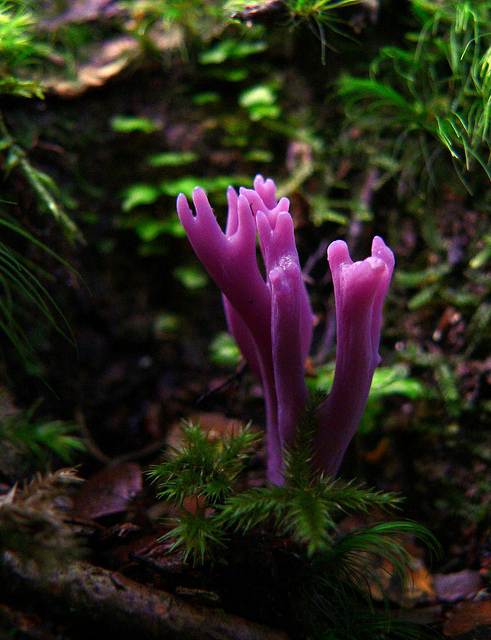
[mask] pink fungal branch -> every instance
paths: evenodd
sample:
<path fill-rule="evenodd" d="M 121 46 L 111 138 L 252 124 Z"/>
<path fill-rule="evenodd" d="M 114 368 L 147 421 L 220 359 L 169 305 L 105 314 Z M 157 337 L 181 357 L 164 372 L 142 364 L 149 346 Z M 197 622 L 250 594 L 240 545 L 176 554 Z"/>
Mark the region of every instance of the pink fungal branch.
<path fill-rule="evenodd" d="M 339 240 L 331 243 L 328 249 L 328 259 L 333 280 L 336 310 L 337 339 L 335 375 L 330 395 L 318 408 L 317 419 L 320 426 L 316 441 L 317 467 L 327 475 L 333 476 L 337 473 L 344 454 L 356 430 L 366 405 L 374 371 L 380 360 L 378 352 L 382 322 L 382 306 L 388 290 L 394 266 L 394 254 L 377 235 L 372 241 L 372 255 L 363 261 L 352 262 L 346 243 Z"/>
<path fill-rule="evenodd" d="M 198 187 L 194 189 L 193 198 L 196 214 L 192 212 L 184 195 L 180 194 L 177 201 L 178 215 L 196 254 L 222 292 L 228 326 L 246 360 L 263 385 L 266 405 L 268 449 L 268 480 L 277 484 L 283 484 L 284 452 L 294 444 L 296 426 L 309 401 L 304 375 L 304 365 L 311 345 L 313 316 L 308 294 L 302 278 L 288 198 L 276 199 L 276 187 L 272 180 L 256 176 L 253 189 L 227 190 L 228 216 L 225 232 L 219 226 L 204 191 Z M 394 266 L 393 254 L 380 237 L 375 237 L 372 246 L 372 256 L 361 262 L 352 263 L 345 242 L 337 241 L 329 245 L 328 256 L 334 284 L 338 336 L 335 377 L 331 394 L 317 409 L 316 466 L 319 471 L 334 475 L 354 434 L 365 406 L 374 370 L 379 361 L 378 350 L 382 320 L 382 308 Z M 266 281 L 261 275 L 256 256 L 256 233 L 266 272 Z"/>

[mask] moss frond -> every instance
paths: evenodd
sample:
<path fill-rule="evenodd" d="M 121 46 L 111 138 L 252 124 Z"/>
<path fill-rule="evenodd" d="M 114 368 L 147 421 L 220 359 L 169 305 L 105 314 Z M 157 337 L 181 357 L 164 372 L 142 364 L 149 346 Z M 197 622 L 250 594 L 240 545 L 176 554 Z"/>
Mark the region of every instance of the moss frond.
<path fill-rule="evenodd" d="M 398 578 L 403 585 L 410 577 L 410 570 L 412 563 L 412 556 L 405 542 L 410 538 L 418 539 L 422 543 L 436 555 L 439 553 L 439 546 L 434 536 L 419 524 L 409 521 L 371 523 L 350 531 L 336 539 L 330 548 L 318 556 L 318 560 L 322 571 L 329 569 L 342 580 L 354 584 L 362 592 L 366 592 L 370 584 L 377 584 L 383 590 L 377 568 L 382 565 L 386 567 L 385 571 Z M 374 562 L 375 557 L 379 562 Z"/>
<path fill-rule="evenodd" d="M 73 463 L 74 458 L 77 453 L 85 450 L 85 445 L 79 434 L 79 428 L 77 424 L 60 420 L 51 420 L 35 419 L 34 414 L 38 407 L 37 403 L 27 410 L 20 411 L 7 415 L 0 415 L 0 444 L 11 446 L 26 467 L 33 465 L 37 468 L 45 469 L 55 455 L 65 463 Z"/>
<path fill-rule="evenodd" d="M 221 511 L 234 491 L 238 477 L 243 471 L 252 449 L 259 442 L 259 436 L 248 428 L 235 430 L 226 439 L 211 430 L 205 430 L 198 424 L 183 422 L 180 433 L 181 441 L 179 445 L 171 449 L 167 460 L 149 470 L 148 475 L 159 484 L 160 490 L 158 497 L 179 507 L 179 514 L 169 522 L 173 528 L 163 539 L 173 539 L 172 550 L 181 549 L 186 560 L 191 559 L 193 563 L 202 562 L 213 555 L 214 551 L 228 535 L 228 530 L 219 516 Z M 186 500 L 191 500 L 193 508 L 188 511 L 185 507 Z"/>
<path fill-rule="evenodd" d="M 51 566 L 65 563 L 80 553 L 80 548 L 72 529 L 65 520 L 62 504 L 66 503 L 69 488 L 83 481 L 77 477 L 75 469 L 62 469 L 54 473 L 50 473 L 43 476 L 38 475 L 22 488 L 14 486 L 10 492 L 0 498 L 0 551 L 7 550 L 17 552 L 22 558 L 33 559 L 42 564 Z"/>
<path fill-rule="evenodd" d="M 170 548 L 171 552 L 178 550 L 182 552 L 184 562 L 191 561 L 192 564 L 203 564 L 206 560 L 211 559 L 217 548 L 225 546 L 226 535 L 223 528 L 216 518 L 212 517 L 204 511 L 190 512 L 182 509 L 178 517 L 170 520 L 174 525 L 170 532 L 160 539 L 165 540 L 171 540 L 172 544 Z"/>
<path fill-rule="evenodd" d="M 297 575 L 288 591 L 291 601 L 289 615 L 296 626 L 315 640 L 379 640 L 383 637 L 419 638 L 412 626 L 392 621 L 385 613 L 378 614 L 371 605 L 370 588 L 374 584 L 383 592 L 385 586 L 378 573 L 381 565 L 404 582 L 410 575 L 412 557 L 404 541 L 408 535 L 419 539 L 433 549 L 437 548 L 436 540 L 423 527 L 411 522 L 373 522 L 342 534 L 339 528 L 340 519 L 348 515 L 373 517 L 396 509 L 401 499 L 394 495 L 368 489 L 359 483 L 335 481 L 314 474 L 311 467 L 315 408 L 315 400 L 300 424 L 296 447 L 290 452 L 285 477 L 292 482 L 284 486 L 269 485 L 236 492 L 238 476 L 244 469 L 251 447 L 257 444 L 257 436 L 246 429 L 222 440 L 192 424 L 183 425 L 181 444 L 171 451 L 169 460 L 153 468 L 149 473 L 161 486 L 161 498 L 177 503 L 178 513 L 169 523 L 171 528 L 164 538 L 173 542 L 170 549 L 182 551 L 184 558 L 194 564 L 217 559 L 221 551 L 227 553 L 239 539 L 243 545 L 259 536 L 274 543 L 281 542 L 295 554 Z"/>
<path fill-rule="evenodd" d="M 395 508 L 400 501 L 397 496 L 367 489 L 360 484 L 350 483 L 344 485 L 340 482 L 332 482 L 322 479 L 313 486 L 301 487 L 286 486 L 282 487 L 270 486 L 263 488 L 256 488 L 231 496 L 221 511 L 220 518 L 226 527 L 230 527 L 237 531 L 247 532 L 255 528 L 272 527 L 277 536 L 292 536 L 299 544 L 304 545 L 310 555 L 322 549 L 330 548 L 337 528 L 337 523 L 340 516 L 352 513 L 367 513 L 371 510 L 387 510 Z"/>
<path fill-rule="evenodd" d="M 476 167 L 491 179 L 489 132 L 489 120 L 491 105 L 491 86 L 489 68 L 491 44 L 487 3 L 413 0 L 412 5 L 415 18 L 413 30 L 407 33 L 407 47 L 384 46 L 371 65 L 369 77 L 342 76 L 338 83 L 338 93 L 345 102 L 350 118 L 367 133 L 378 136 L 378 148 L 382 148 L 384 139 L 393 146 L 392 153 L 400 158 L 406 174 L 410 165 L 414 174 L 426 165 L 430 173 L 441 151 L 447 154 L 463 183 L 469 187 L 468 179 Z M 404 145 L 394 144 L 394 140 L 404 140 Z"/>
<path fill-rule="evenodd" d="M 186 497 L 193 496 L 203 498 L 207 507 L 222 504 L 232 491 L 237 478 L 241 472 L 252 448 L 258 442 L 259 436 L 248 429 L 234 431 L 228 438 L 222 439 L 209 430 L 204 430 L 199 424 L 183 423 L 180 433 L 181 443 L 178 447 L 170 449 L 168 460 L 151 468 L 149 472 L 150 477 L 159 483 L 161 490 L 159 498 L 182 505 Z"/>

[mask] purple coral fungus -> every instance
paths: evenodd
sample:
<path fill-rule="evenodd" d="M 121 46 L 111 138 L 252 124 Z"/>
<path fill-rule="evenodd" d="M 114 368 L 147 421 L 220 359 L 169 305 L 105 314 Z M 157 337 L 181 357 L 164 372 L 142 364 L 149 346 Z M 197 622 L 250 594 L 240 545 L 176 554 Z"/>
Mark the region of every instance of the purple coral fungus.
<path fill-rule="evenodd" d="M 197 186 L 192 194 L 196 215 L 192 212 L 184 195 L 180 194 L 177 201 L 178 215 L 196 254 L 222 292 L 228 326 L 246 360 L 263 385 L 266 405 L 268 448 L 268 480 L 277 484 L 283 484 L 283 452 L 294 444 L 296 426 L 309 401 L 304 375 L 304 366 L 311 344 L 313 325 L 313 315 L 307 291 L 302 278 L 288 198 L 276 199 L 276 187 L 272 180 L 256 176 L 253 189 L 240 188 L 239 194 L 230 186 L 227 192 L 228 216 L 225 233 L 220 228 L 204 191 Z M 379 361 L 378 346 L 382 321 L 382 306 L 390 281 L 394 264 L 393 255 L 381 238 L 375 237 L 372 246 L 372 256 L 361 262 L 352 263 L 345 242 L 337 241 L 329 245 L 328 256 L 334 283 L 338 336 L 335 378 L 330 396 L 317 410 L 316 469 L 330 475 L 335 474 L 347 447 L 353 436 L 365 406 L 374 370 Z M 266 282 L 261 274 L 256 256 L 256 232 L 266 272 Z"/>
<path fill-rule="evenodd" d="M 342 459 L 360 421 L 367 401 L 374 371 L 380 360 L 378 352 L 382 322 L 382 306 L 388 290 L 394 266 L 394 257 L 392 252 L 378 235 L 372 241 L 372 255 L 363 261 L 352 262 L 346 243 L 340 240 L 331 243 L 328 249 L 328 258 L 333 280 L 336 310 L 337 339 L 335 376 L 330 394 L 323 404 L 318 407 L 317 417 L 319 428 L 316 440 L 317 467 L 328 475 L 336 474 Z"/>

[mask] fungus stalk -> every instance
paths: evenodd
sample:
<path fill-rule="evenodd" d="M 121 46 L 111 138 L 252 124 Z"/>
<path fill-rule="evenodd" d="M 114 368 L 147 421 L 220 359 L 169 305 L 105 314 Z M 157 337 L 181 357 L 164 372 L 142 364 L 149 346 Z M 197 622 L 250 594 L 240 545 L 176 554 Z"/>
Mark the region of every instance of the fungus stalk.
<path fill-rule="evenodd" d="M 381 362 L 378 351 L 382 322 L 382 306 L 389 287 L 394 265 L 393 253 L 377 235 L 372 241 L 372 255 L 363 261 L 352 262 L 346 243 L 339 240 L 330 244 L 327 254 L 334 287 L 336 314 L 337 337 L 335 373 L 330 395 L 319 407 L 317 413 L 318 429 L 315 444 L 317 469 L 332 477 L 338 470 L 345 452 L 354 435 L 365 408 L 375 368 Z"/>

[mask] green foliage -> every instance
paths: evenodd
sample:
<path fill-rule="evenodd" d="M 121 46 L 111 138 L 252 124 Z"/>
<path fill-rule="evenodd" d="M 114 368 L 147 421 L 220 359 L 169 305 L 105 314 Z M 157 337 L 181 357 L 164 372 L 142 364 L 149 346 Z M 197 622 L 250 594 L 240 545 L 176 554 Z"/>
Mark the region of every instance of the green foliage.
<path fill-rule="evenodd" d="M 415 345 L 411 345 L 404 353 L 406 360 L 424 369 L 428 368 L 432 371 L 436 386 L 434 395 L 443 402 L 449 418 L 455 418 L 461 414 L 466 408 L 466 404 L 464 400 L 460 395 L 456 372 L 460 358 L 455 362 L 444 355 L 439 353 L 430 354 L 426 353 L 419 347 Z M 431 398 L 431 393 L 426 395 Z"/>
<path fill-rule="evenodd" d="M 29 466 L 33 465 L 37 468 L 46 469 L 54 455 L 59 458 L 65 463 L 72 463 L 77 453 L 85 450 L 85 446 L 78 432 L 79 428 L 77 424 L 56 420 L 34 419 L 37 404 L 25 411 L 19 411 L 5 415 L 0 415 L 0 443 L 5 443 L 14 448 L 18 455 L 27 462 Z"/>
<path fill-rule="evenodd" d="M 251 121 L 258 121 L 266 118 L 277 119 L 281 114 L 281 110 L 277 102 L 277 98 L 275 92 L 277 83 L 272 82 L 269 84 L 257 85 L 246 90 L 240 95 L 238 101 L 240 105 L 248 111 Z"/>
<path fill-rule="evenodd" d="M 11 94 L 25 98 L 43 98 L 43 90 L 35 77 L 36 71 L 34 65 L 38 66 L 52 53 L 51 46 L 46 42 L 47 38 L 36 34 L 36 16 L 26 9 L 22 2 L 0 0 L 0 94 Z M 84 241 L 80 231 L 65 211 L 57 186 L 50 176 L 33 166 L 25 149 L 18 142 L 15 136 L 11 134 L 1 112 L 0 114 L 0 154 L 4 156 L 3 165 L 6 178 L 15 168 L 19 171 L 36 197 L 40 210 L 53 216 L 69 241 Z"/>
<path fill-rule="evenodd" d="M 198 123 L 203 135 L 199 147 L 189 150 L 186 144 L 183 148 L 162 148 L 160 135 L 151 133 L 144 125 L 145 119 L 138 116 L 130 118 L 118 116 L 112 119 L 112 126 L 122 133 L 134 135 L 133 131 L 147 132 L 149 143 L 156 142 L 161 151 L 149 154 L 144 164 L 148 166 L 144 177 L 126 187 L 122 194 L 122 215 L 115 221 L 118 227 L 134 230 L 141 241 L 140 253 L 145 255 L 166 250 L 166 236 L 182 236 L 183 232 L 175 213 L 175 199 L 182 191 L 189 199 L 195 186 L 199 185 L 209 194 L 217 207 L 225 203 L 226 188 L 230 185 L 247 185 L 262 164 L 272 162 L 275 156 L 270 142 L 279 136 L 271 130 L 271 125 L 280 119 L 283 75 L 270 64 L 265 56 L 269 47 L 264 28 L 259 25 L 248 27 L 238 22 L 227 26 L 228 9 L 220 8 L 221 29 L 215 29 L 214 39 L 207 38 L 204 24 L 199 25 L 199 38 L 192 40 L 189 32 L 184 41 L 191 44 L 194 57 L 190 62 L 195 65 L 195 77 L 191 83 L 182 84 L 176 97 L 179 109 L 190 123 Z M 172 3 L 163 2 L 165 19 L 194 33 L 191 23 L 202 10 L 215 15 L 218 5 L 211 3 L 198 4 L 191 12 L 193 16 L 186 16 L 186 2 Z M 222 158 L 240 157 L 255 166 L 244 177 L 242 164 L 229 163 L 232 169 L 223 170 Z"/>
<path fill-rule="evenodd" d="M 166 181 L 160 184 L 161 192 L 168 196 L 177 197 L 182 191 L 187 197 L 191 197 L 193 190 L 198 184 L 208 193 L 224 192 L 229 185 L 242 185 L 250 183 L 252 179 L 241 176 L 232 176 L 220 175 L 222 176 L 210 177 L 187 176 L 171 181 Z"/>
<path fill-rule="evenodd" d="M 320 28 L 322 24 L 326 25 L 334 31 L 338 30 L 337 23 L 343 22 L 337 10 L 354 5 L 361 4 L 364 0 L 285 0 L 283 4 L 292 22 L 314 21 Z M 225 10 L 233 15 L 242 12 L 246 14 L 250 8 L 251 3 L 246 0 L 229 0 L 225 6 Z"/>
<path fill-rule="evenodd" d="M 337 12 L 340 9 L 354 5 L 361 4 L 362 0 L 286 0 L 285 4 L 287 9 L 296 21 L 303 20 L 311 20 L 315 21 L 320 29 L 323 23 L 335 31 L 338 31 L 337 23 L 343 22 Z M 321 29 L 321 33 L 323 44 L 326 44 L 324 33 Z"/>
<path fill-rule="evenodd" d="M 155 186 L 147 184 L 142 184 L 138 183 L 130 186 L 123 193 L 122 211 L 128 212 L 137 207 L 144 205 L 150 205 L 156 202 L 160 195 L 159 189 Z"/>
<path fill-rule="evenodd" d="M 289 11 L 297 17 L 304 18 L 314 18 L 322 22 L 328 22 L 333 19 L 333 13 L 337 10 L 344 7 L 361 3 L 362 0 L 286 0 L 286 5 Z"/>
<path fill-rule="evenodd" d="M 26 74 L 27 69 L 50 53 L 47 45 L 36 41 L 33 28 L 35 24 L 35 19 L 25 8 L 22 3 L 6 0 L 0 0 L 0 94 L 11 94 L 23 97 L 34 97 L 43 98 L 43 92 L 36 81 L 22 76 Z"/>
<path fill-rule="evenodd" d="M 414 561 L 402 542 L 407 535 L 417 537 L 434 553 L 439 553 L 438 546 L 426 529 L 412 522 L 387 522 L 364 525 L 338 537 L 328 549 L 314 555 L 308 565 L 308 570 L 303 573 L 298 595 L 292 604 L 299 612 L 305 634 L 318 639 L 355 640 L 389 638 L 405 640 L 431 638 L 432 634 L 421 628 L 390 617 L 387 611 L 382 612 L 375 610 L 370 600 L 370 591 L 375 586 L 384 592 L 381 576 L 386 574 L 389 566 L 392 579 L 396 579 L 404 586 L 409 578 L 408 569 Z M 381 572 L 383 564 L 386 568 Z"/>
<path fill-rule="evenodd" d="M 199 424 L 185 423 L 181 429 L 181 442 L 178 448 L 173 448 L 171 460 L 153 468 L 151 475 L 162 483 L 163 490 L 158 496 L 167 500 L 171 499 L 181 506 L 188 495 L 204 499 L 207 507 L 221 504 L 232 492 L 235 481 L 242 470 L 251 448 L 258 442 L 259 436 L 246 429 L 234 431 L 228 439 L 221 439 L 216 432 L 205 431 Z"/>
<path fill-rule="evenodd" d="M 164 152 L 149 157 L 147 160 L 148 164 L 152 167 L 171 166 L 184 166 L 196 162 L 199 158 L 197 154 L 193 152 Z"/>
<path fill-rule="evenodd" d="M 239 60 L 265 51 L 268 45 L 264 40 L 250 41 L 242 41 L 232 38 L 228 38 L 218 42 L 218 43 L 202 52 L 199 57 L 199 62 L 203 65 L 218 65 L 231 60 Z"/>
<path fill-rule="evenodd" d="M 481 169 L 487 178 L 491 178 L 489 131 L 491 108 L 491 75 L 490 71 L 491 27 L 488 3 L 477 0 L 468 2 L 412 0 L 417 32 L 407 34 L 408 47 L 385 46 L 371 64 L 369 77 L 342 76 L 338 84 L 339 94 L 349 109 L 351 121 L 373 138 L 379 152 L 374 159 L 374 165 L 386 150 L 399 159 L 398 171 L 416 180 L 424 167 L 436 185 L 434 173 L 441 151 L 446 151 L 461 180 L 471 189 L 475 183 L 474 170 Z"/>
<path fill-rule="evenodd" d="M 183 237 L 185 233 L 175 211 L 175 199 L 179 193 L 183 192 L 190 198 L 193 188 L 198 184 L 209 193 L 218 192 L 221 196 L 230 184 L 244 183 L 240 177 L 219 176 L 212 178 L 186 177 L 173 180 L 166 180 L 159 185 L 147 183 L 136 183 L 129 186 L 123 193 L 122 208 L 124 215 L 117 219 L 117 225 L 121 228 L 133 229 L 143 243 L 150 244 L 162 235 L 170 235 L 176 237 Z M 163 167 L 178 168 L 195 162 L 197 158 L 196 154 L 165 152 L 148 158 L 148 164 L 157 168 Z M 203 274 L 198 278 L 198 272 L 190 267 L 180 266 L 174 274 L 189 288 L 195 288 L 203 284 Z M 169 197 L 173 198 L 171 213 L 165 217 L 157 216 L 152 210 L 152 206 Z M 144 245 L 141 249 L 142 254 L 147 253 Z"/>
<path fill-rule="evenodd" d="M 13 346 L 26 365 L 35 367 L 36 357 L 22 321 L 29 309 L 37 311 L 52 327 L 63 334 L 67 339 L 73 343 L 73 339 L 68 325 L 61 311 L 41 281 L 50 278 L 49 274 L 23 255 L 9 246 L 4 242 L 0 242 L 0 330 Z M 0 228 L 22 238 L 64 266 L 68 266 L 45 245 L 39 241 L 8 217 L 0 216 Z"/>
<path fill-rule="evenodd" d="M 132 116 L 117 115 L 112 118 L 110 123 L 113 130 L 118 132 L 125 133 L 139 132 L 142 133 L 153 133 L 159 129 L 152 121 L 147 118 Z"/>
<path fill-rule="evenodd" d="M 251 448 L 257 445 L 258 437 L 246 429 L 223 439 L 192 424 L 183 426 L 180 447 L 172 450 L 169 459 L 151 470 L 150 477 L 159 482 L 161 498 L 177 506 L 178 514 L 171 522 L 171 529 L 163 538 L 172 540 L 172 550 L 181 549 L 185 559 L 196 563 L 227 556 L 237 538 L 254 545 L 255 536 L 261 533 L 272 541 L 289 541 L 298 564 L 296 578 L 288 574 L 290 606 L 289 616 L 307 638 L 380 638 L 380 632 L 395 631 L 394 637 L 411 637 L 412 629 L 401 626 L 374 612 L 370 605 L 370 586 L 376 584 L 381 587 L 375 558 L 381 559 L 403 582 L 407 579 L 412 557 L 403 544 L 404 535 L 414 535 L 435 551 L 438 545 L 424 528 L 409 522 L 371 522 L 343 534 L 338 527 L 340 518 L 349 515 L 364 516 L 394 510 L 401 500 L 394 495 L 368 490 L 360 484 L 335 481 L 313 473 L 311 468 L 313 419 L 320 396 L 312 404 L 300 428 L 296 446 L 286 457 L 285 486 L 270 485 L 237 491 L 240 474 L 244 471 Z M 353 623 L 353 615 L 362 613 L 359 621 Z"/>
<path fill-rule="evenodd" d="M 178 266 L 173 271 L 174 277 L 181 282 L 186 289 L 191 290 L 201 289 L 201 288 L 205 287 L 208 282 L 208 276 L 202 269 L 198 268 L 182 266 Z"/>
<path fill-rule="evenodd" d="M 224 332 L 217 334 L 210 345 L 211 359 L 215 363 L 234 369 L 238 366 L 241 358 L 241 353 L 233 337 L 227 332 Z"/>
<path fill-rule="evenodd" d="M 5 155 L 6 176 L 15 168 L 19 170 L 37 198 L 41 210 L 50 214 L 55 220 L 62 230 L 69 242 L 84 242 L 83 237 L 78 227 L 67 214 L 62 203 L 57 185 L 50 176 L 34 167 L 30 161 L 26 152 L 9 132 L 3 117 L 0 112 L 0 153 Z"/>
<path fill-rule="evenodd" d="M 354 513 L 365 514 L 375 509 L 385 509 L 394 508 L 400 500 L 393 495 L 367 490 L 360 484 L 333 481 L 327 478 L 318 477 L 300 486 L 287 485 L 283 487 L 270 486 L 263 488 L 254 488 L 231 497 L 221 513 L 221 519 L 225 526 L 245 533 L 256 528 L 268 528 L 278 535 L 290 537 L 306 550 L 308 556 L 329 549 L 338 533 L 337 528 L 338 517 Z M 289 475 L 287 471 L 286 476 L 288 481 Z"/>
<path fill-rule="evenodd" d="M 148 17 L 154 14 L 155 18 L 160 18 L 164 17 L 166 23 L 174 24 L 181 28 L 183 28 L 201 39 L 208 40 L 219 30 L 224 19 L 223 4 L 222 0 L 151 0 L 145 4 L 135 3 L 138 7 L 139 4 L 145 8 Z"/>
<path fill-rule="evenodd" d="M 425 249 L 414 254 L 414 262 L 409 266 L 396 270 L 392 289 L 401 309 L 407 310 L 415 324 L 423 324 L 427 327 L 426 336 L 403 338 L 405 344 L 399 355 L 421 379 L 425 379 L 428 393 L 420 398 L 419 415 L 431 414 L 431 423 L 445 425 L 457 418 L 470 427 L 467 437 L 472 440 L 479 424 L 486 425 L 484 394 L 470 394 L 462 374 L 479 367 L 489 349 L 490 337 L 490 312 L 489 299 L 491 288 L 486 261 L 487 247 L 486 233 L 489 225 L 487 212 L 479 212 L 479 205 L 473 205 L 470 210 L 459 204 L 453 211 L 451 202 L 445 202 L 437 212 L 426 206 L 416 218 L 416 225 L 420 223 Z M 463 242 L 463 248 L 456 258 L 452 259 L 450 242 Z M 451 218 L 459 221 L 450 235 L 446 226 Z M 440 212 L 449 217 L 445 221 L 440 220 Z M 468 226 L 470 218 L 475 227 Z M 396 235 L 396 244 L 402 240 Z"/>
<path fill-rule="evenodd" d="M 420 380 L 409 377 L 409 370 L 407 366 L 403 364 L 398 364 L 391 367 L 379 367 L 375 369 L 370 390 L 368 402 L 376 400 L 390 395 L 397 394 L 412 399 L 420 398 L 426 396 L 426 391 Z M 311 388 L 328 393 L 332 385 L 334 378 L 334 365 L 326 365 L 316 369 L 316 377 L 309 381 Z"/>
<path fill-rule="evenodd" d="M 301 23 L 305 22 L 310 25 L 311 29 L 319 38 L 321 42 L 321 58 L 322 64 L 326 64 L 326 46 L 335 49 L 335 46 L 328 41 L 326 34 L 326 25 L 331 34 L 340 35 L 344 38 L 349 37 L 348 32 L 343 28 L 346 22 L 339 10 L 353 5 L 357 5 L 361 4 L 362 0 L 286 0 L 285 5 L 291 16 L 293 23 Z"/>
<path fill-rule="evenodd" d="M 210 549 L 221 542 L 224 532 L 223 524 L 215 517 L 209 517 L 207 510 L 220 508 L 230 496 L 252 447 L 258 442 L 258 435 L 246 430 L 234 432 L 227 440 L 220 439 L 217 434 L 203 430 L 200 425 L 189 423 L 181 427 L 181 443 L 179 447 L 172 450 L 170 460 L 154 467 L 150 472 L 151 477 L 158 481 L 162 490 L 158 495 L 162 499 L 173 502 L 182 509 L 172 532 L 167 537 L 174 539 L 173 548 L 183 549 L 185 559 L 190 557 L 195 561 L 203 561 L 210 553 Z M 196 512 L 187 511 L 183 506 L 186 499 L 191 499 Z"/>

